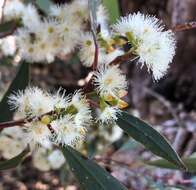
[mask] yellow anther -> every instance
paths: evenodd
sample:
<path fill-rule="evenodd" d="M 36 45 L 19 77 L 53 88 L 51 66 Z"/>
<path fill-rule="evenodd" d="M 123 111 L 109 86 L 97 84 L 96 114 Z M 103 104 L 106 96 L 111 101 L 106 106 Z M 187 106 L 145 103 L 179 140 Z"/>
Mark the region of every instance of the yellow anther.
<path fill-rule="evenodd" d="M 43 116 L 41 119 L 41 123 L 46 124 L 44 125 L 50 124 L 51 120 L 49 116 L 47 115 Z"/>
<path fill-rule="evenodd" d="M 48 29 L 48 33 L 53 33 L 54 32 L 54 28 L 53 27 L 49 27 Z"/>
<path fill-rule="evenodd" d="M 107 78 L 109 79 L 106 79 L 104 83 L 107 85 L 110 85 L 113 81 L 113 79 L 111 78 Z"/>

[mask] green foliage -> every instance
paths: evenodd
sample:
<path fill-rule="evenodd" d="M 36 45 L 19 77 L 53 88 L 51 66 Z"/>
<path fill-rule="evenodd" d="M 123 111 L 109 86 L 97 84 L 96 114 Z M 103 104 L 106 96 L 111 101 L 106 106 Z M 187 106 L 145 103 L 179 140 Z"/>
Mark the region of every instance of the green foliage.
<path fill-rule="evenodd" d="M 9 160 L 4 161 L 0 162 L 0 170 L 5 170 L 14 168 L 18 166 L 23 160 L 29 152 L 29 148 L 28 146 L 25 150 L 15 157 Z"/>
<path fill-rule="evenodd" d="M 0 118 L 0 122 L 2 122 L 7 121 L 12 119 L 14 112 L 15 111 L 11 110 L 10 109 L 7 102 L 10 94 L 19 90 L 22 90 L 26 88 L 26 87 L 29 83 L 29 63 L 23 62 L 20 67 L 16 76 L 11 84 L 9 88 L 2 99 L 0 103 L 0 113 L 1 111 Z"/>
<path fill-rule="evenodd" d="M 160 159 L 158 160 L 146 162 L 149 165 L 158 167 L 162 168 L 171 169 L 178 169 L 178 167 L 174 164 L 163 159 Z M 187 168 L 188 171 L 191 172 L 196 172 L 196 158 L 194 157 L 189 157 L 185 158 L 182 158 L 182 160 L 185 164 Z"/>
<path fill-rule="evenodd" d="M 157 155 L 173 163 L 180 168 L 184 169 L 186 168 L 176 152 L 175 151 L 164 137 L 154 129 L 146 123 L 135 117 L 130 115 L 126 112 L 122 112 L 117 121 L 117 124 L 129 135 L 142 144 L 152 152 Z"/>
<path fill-rule="evenodd" d="M 16 26 L 16 25 L 15 21 L 8 21 L 10 22 L 1 23 L 0 26 L 0 38 L 4 37 L 8 35 L 14 31 Z"/>
<path fill-rule="evenodd" d="M 14 22 L 15 21 L 10 21 L 0 24 L 0 34 L 6 32 L 10 31 L 10 29 L 12 29 Z"/>
<path fill-rule="evenodd" d="M 141 145 L 132 139 L 129 140 L 121 146 L 119 150 L 122 151 L 132 150 L 138 148 L 140 145 L 141 147 Z"/>
<path fill-rule="evenodd" d="M 118 0 L 103 0 L 103 5 L 107 8 L 109 15 L 111 25 L 112 23 L 113 25 L 120 16 L 120 11 L 119 4 Z"/>
<path fill-rule="evenodd" d="M 112 176 L 94 162 L 85 157 L 71 147 L 65 147 L 61 149 L 71 169 L 77 178 L 84 190 L 109 190 L 111 189 L 114 190 L 126 190 L 126 188 Z"/>
<path fill-rule="evenodd" d="M 48 13 L 50 9 L 50 7 L 52 3 L 50 0 L 36 0 L 35 2 L 39 9 L 45 13 L 45 14 L 49 14 Z"/>

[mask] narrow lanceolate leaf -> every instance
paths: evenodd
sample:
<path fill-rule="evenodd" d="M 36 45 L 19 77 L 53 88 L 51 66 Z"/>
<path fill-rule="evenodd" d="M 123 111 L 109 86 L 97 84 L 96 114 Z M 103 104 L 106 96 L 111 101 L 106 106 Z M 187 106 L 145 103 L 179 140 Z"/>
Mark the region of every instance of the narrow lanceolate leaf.
<path fill-rule="evenodd" d="M 149 125 L 143 121 L 133 116 L 132 116 L 125 112 L 122 112 L 117 121 L 117 124 L 129 135 L 142 144 L 152 152 L 157 155 L 171 162 L 177 166 L 182 169 L 186 169 L 186 168 L 182 161 L 179 157 L 178 155 L 165 138 L 159 133 Z"/>
<path fill-rule="evenodd" d="M 10 169 L 15 168 L 22 162 L 25 157 L 29 152 L 29 148 L 26 148 L 25 150 L 15 157 L 9 160 L 4 161 L 0 162 L 0 170 L 6 170 Z"/>
<path fill-rule="evenodd" d="M 102 168 L 99 166 L 94 162 L 85 157 L 71 147 L 65 147 L 61 149 L 71 169 L 77 178 L 81 185 L 84 190 L 126 190 L 126 188 L 112 176 Z"/>
<path fill-rule="evenodd" d="M 110 22 L 112 24 L 114 24 L 120 16 L 120 14 L 119 1 L 117 0 L 103 0 L 103 5 L 106 7 L 109 14 Z"/>
<path fill-rule="evenodd" d="M 159 160 L 151 161 L 146 162 L 146 164 L 153 166 L 154 166 L 167 169 L 178 169 L 178 167 L 172 163 L 167 161 L 168 160 L 160 159 Z M 188 157 L 190 158 L 182 158 L 182 160 L 185 164 L 187 168 L 188 171 L 191 172 L 196 172 L 196 158 L 192 157 Z"/>
<path fill-rule="evenodd" d="M 50 7 L 52 4 L 51 0 L 36 0 L 35 2 L 39 9 L 45 13 L 46 14 L 48 14 L 50 10 Z"/>
<path fill-rule="evenodd" d="M 29 64 L 25 62 L 23 62 L 20 67 L 16 76 L 11 84 L 9 88 L 2 99 L 0 103 L 0 122 L 4 122 L 12 119 L 14 112 L 14 111 L 9 109 L 9 106 L 7 102 L 10 94 L 16 91 L 25 89 L 29 82 Z"/>
<path fill-rule="evenodd" d="M 94 33 L 95 34 L 96 34 L 97 26 L 97 9 L 101 2 L 100 0 L 88 0 L 89 9 L 90 15 L 91 26 L 92 30 Z"/>

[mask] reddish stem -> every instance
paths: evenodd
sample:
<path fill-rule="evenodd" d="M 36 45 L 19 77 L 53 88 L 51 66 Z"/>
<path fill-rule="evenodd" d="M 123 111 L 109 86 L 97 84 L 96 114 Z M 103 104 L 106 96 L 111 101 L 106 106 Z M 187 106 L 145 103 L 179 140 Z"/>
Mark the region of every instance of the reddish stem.
<path fill-rule="evenodd" d="M 115 65 L 128 61 L 132 61 L 138 58 L 138 57 L 131 52 L 129 52 L 125 54 L 117 57 L 109 64 L 111 65 Z"/>
<path fill-rule="evenodd" d="M 94 33 L 95 32 L 92 32 L 93 36 L 94 43 L 95 47 L 95 52 L 93 66 L 93 70 L 96 70 L 98 65 L 98 62 L 99 50 L 97 42 L 96 37 Z"/>
<path fill-rule="evenodd" d="M 171 29 L 175 32 L 178 32 L 187 30 L 194 29 L 196 28 L 196 21 L 193 21 L 188 23 L 182 24 L 176 25 L 176 26 Z"/>
<path fill-rule="evenodd" d="M 26 120 L 24 119 L 19 119 L 21 120 L 11 121 L 0 123 L 0 129 L 11 127 L 16 126 L 20 126 L 26 124 Z"/>
<path fill-rule="evenodd" d="M 40 116 L 36 118 L 36 117 L 29 118 L 25 118 L 13 121 L 4 122 L 0 123 L 0 129 L 11 127 L 18 126 L 22 126 L 27 123 L 30 122 L 31 122 L 36 119 L 39 120 L 41 120 L 42 117 L 46 115 L 51 115 L 55 112 L 54 111 L 50 111 L 50 112 L 43 114 Z"/>
<path fill-rule="evenodd" d="M 98 103 L 93 101 L 94 100 L 88 99 L 87 100 L 91 107 L 98 108 L 99 108 L 99 104 Z"/>

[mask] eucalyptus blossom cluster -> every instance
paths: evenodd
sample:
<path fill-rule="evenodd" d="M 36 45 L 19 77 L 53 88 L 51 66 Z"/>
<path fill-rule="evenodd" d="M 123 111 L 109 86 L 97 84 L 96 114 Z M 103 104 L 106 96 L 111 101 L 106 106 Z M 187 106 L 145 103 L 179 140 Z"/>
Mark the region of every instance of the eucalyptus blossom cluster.
<path fill-rule="evenodd" d="M 90 21 L 90 15 L 87 0 L 75 0 L 70 3 L 59 5 L 50 5 L 48 16 L 40 16 L 36 7 L 31 4 L 25 4 L 18 0 L 8 1 L 5 7 L 4 14 L 5 19 L 9 20 L 14 19 L 18 23 L 18 28 L 14 34 L 15 43 L 18 55 L 29 62 L 41 62 L 50 63 L 54 61 L 56 57 L 63 57 L 77 50 L 78 50 L 80 59 L 83 65 L 87 67 L 91 67 L 93 63 L 96 49 L 94 43 L 94 38 L 91 32 Z M 159 80 L 167 71 L 175 53 L 175 44 L 174 34 L 169 30 L 165 30 L 165 28 L 161 21 L 153 16 L 148 15 L 144 15 L 139 12 L 120 18 L 115 24 L 111 25 L 108 24 L 108 13 L 102 4 L 97 9 L 97 25 L 100 29 L 96 33 L 96 38 L 98 49 L 98 66 L 108 65 L 118 57 L 126 54 L 130 52 L 141 66 L 146 65 L 149 71 L 152 71 L 153 77 L 155 80 Z M 8 54 L 10 49 L 10 54 L 13 54 L 14 50 L 7 47 L 11 40 L 7 38 L 0 42 L 5 53 Z M 126 61 L 131 61 L 131 59 Z"/>
<path fill-rule="evenodd" d="M 24 119 L 22 128 L 17 128 L 16 133 L 20 136 L 15 139 L 13 147 L 17 147 L 23 149 L 28 143 L 33 147 L 37 145 L 42 147 L 36 155 L 35 159 L 41 160 L 45 163 L 52 163 L 44 165 L 45 170 L 53 163 L 65 163 L 57 150 L 51 151 L 51 149 L 57 145 L 79 147 L 88 135 L 89 129 L 94 125 L 101 127 L 117 126 L 116 122 L 123 109 L 127 108 L 128 104 L 125 100 L 128 92 L 128 82 L 125 74 L 121 68 L 121 58 L 127 57 L 126 62 L 130 62 L 134 60 L 142 66 L 146 65 L 148 71 L 152 73 L 154 80 L 158 80 L 165 75 L 167 71 L 175 53 L 175 41 L 174 34 L 169 30 L 167 31 L 161 21 L 153 16 L 148 15 L 144 15 L 138 12 L 119 19 L 116 24 L 110 26 L 108 23 L 108 16 L 107 11 L 101 4 L 97 9 L 97 25 L 99 29 L 96 34 L 92 34 L 90 24 L 90 16 L 87 0 L 73 0 L 71 3 L 62 5 L 51 5 L 47 16 L 38 14 L 37 8 L 31 4 L 25 4 L 18 0 L 8 1 L 5 7 L 4 14 L 6 20 L 15 20 L 18 24 L 18 28 L 11 38 L 14 38 L 17 52 L 15 52 L 20 58 L 32 63 L 37 62 L 52 63 L 56 57 L 63 57 L 77 50 L 78 50 L 81 63 L 86 67 L 93 67 L 92 76 L 90 82 L 92 87 L 87 93 L 85 88 L 78 90 L 73 94 L 66 94 L 65 90 L 59 89 L 57 92 L 51 93 L 37 87 L 29 86 L 25 90 L 13 93 L 9 98 L 9 105 L 15 112 L 17 116 Z M 7 54 L 14 54 L 14 49 L 4 48 L 9 46 L 9 38 L 1 40 L 1 49 Z M 0 139 L 8 144 L 10 136 L 4 137 L 0 137 Z M 17 146 L 17 138 L 23 143 Z M 9 158 L 9 151 L 5 156 Z M 53 160 L 59 157 L 59 161 Z M 44 154 L 44 159 L 40 159 Z M 52 168 L 58 168 L 53 165 Z M 4 149 L 0 147 L 0 151 Z"/>
<path fill-rule="evenodd" d="M 121 109 L 126 107 L 128 105 L 124 100 L 120 99 L 126 95 L 127 83 L 125 76 L 118 66 L 110 66 L 109 68 L 105 67 L 95 72 L 92 80 L 95 87 L 91 94 L 83 95 L 82 90 L 77 91 L 72 95 L 65 95 L 65 91 L 60 90 L 55 93 L 49 93 L 37 87 L 28 87 L 25 91 L 20 91 L 11 95 L 8 102 L 12 109 L 16 110 L 16 114 L 22 118 L 25 118 L 25 130 L 27 143 L 44 144 L 48 144 L 48 141 L 62 146 L 66 145 L 75 146 L 83 140 L 90 126 L 95 123 L 99 125 L 109 125 L 114 124 Z"/>

